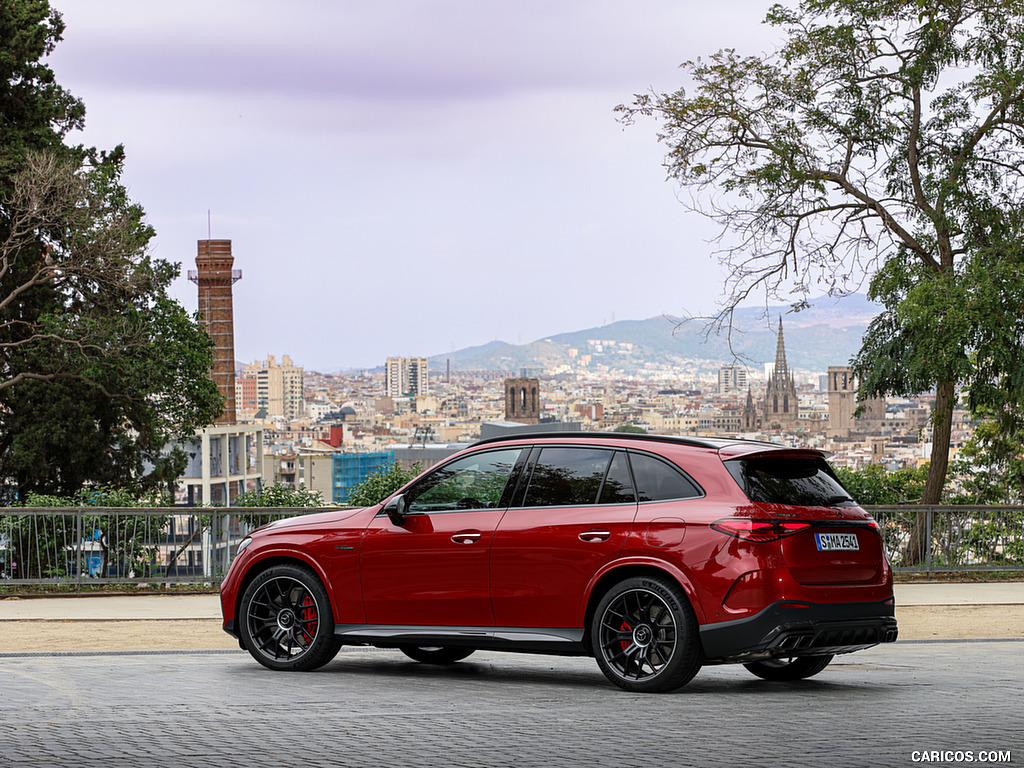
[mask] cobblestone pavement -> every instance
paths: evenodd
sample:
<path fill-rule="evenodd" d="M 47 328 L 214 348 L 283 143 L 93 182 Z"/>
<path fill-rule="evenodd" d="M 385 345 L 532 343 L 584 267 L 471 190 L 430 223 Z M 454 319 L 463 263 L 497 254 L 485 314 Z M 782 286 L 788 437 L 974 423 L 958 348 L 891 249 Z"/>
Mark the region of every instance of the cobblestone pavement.
<path fill-rule="evenodd" d="M 241 651 L 37 654 L 0 654 L 0 766 L 150 767 L 265 766 L 822 766 L 916 766 L 914 752 L 940 750 L 971 752 L 976 766 L 983 751 L 1008 751 L 1013 765 L 1024 762 L 1022 641 L 966 642 L 902 642 L 842 657 L 816 678 L 800 683 L 767 683 L 736 666 L 707 667 L 686 687 L 671 695 L 634 695 L 607 684 L 593 660 L 480 652 L 449 669 L 418 664 L 395 652 L 347 648 L 321 672 L 289 674 L 266 671 Z"/>

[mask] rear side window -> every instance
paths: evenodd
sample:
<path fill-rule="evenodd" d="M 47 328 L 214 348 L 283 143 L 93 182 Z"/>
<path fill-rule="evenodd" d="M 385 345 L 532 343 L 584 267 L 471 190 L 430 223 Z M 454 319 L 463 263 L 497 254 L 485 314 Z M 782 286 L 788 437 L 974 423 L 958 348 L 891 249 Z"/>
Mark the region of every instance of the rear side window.
<path fill-rule="evenodd" d="M 583 505 L 596 504 L 614 452 L 606 449 L 563 447 L 546 447 L 541 450 L 532 472 L 524 503 L 526 507 Z M 632 502 L 632 488 L 620 488 L 613 490 L 609 487 L 609 498 L 613 497 L 626 492 Z"/>
<path fill-rule="evenodd" d="M 824 460 L 820 459 L 797 457 L 781 457 L 732 460 L 725 462 L 726 467 L 749 499 L 755 502 L 801 506 L 834 506 L 852 500 Z"/>
<path fill-rule="evenodd" d="M 688 477 L 672 464 L 646 454 L 630 453 L 630 460 L 635 478 L 637 498 L 640 502 L 685 499 L 703 496 L 702 490 Z"/>
<path fill-rule="evenodd" d="M 632 480 L 625 452 L 616 452 L 601 490 L 599 504 L 627 504 L 635 503 L 636 499 L 634 494 Z"/>

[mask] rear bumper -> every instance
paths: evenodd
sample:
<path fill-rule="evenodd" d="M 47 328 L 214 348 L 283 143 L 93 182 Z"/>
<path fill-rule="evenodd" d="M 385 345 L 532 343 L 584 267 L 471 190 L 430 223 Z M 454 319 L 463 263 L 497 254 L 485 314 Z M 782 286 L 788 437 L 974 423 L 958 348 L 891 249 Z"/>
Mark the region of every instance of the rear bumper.
<path fill-rule="evenodd" d="M 707 662 L 744 662 L 771 658 L 848 653 L 897 639 L 898 631 L 894 610 L 894 600 L 890 598 L 884 601 L 851 603 L 815 604 L 785 600 L 776 602 L 750 618 L 704 625 L 700 629 L 700 636 Z"/>

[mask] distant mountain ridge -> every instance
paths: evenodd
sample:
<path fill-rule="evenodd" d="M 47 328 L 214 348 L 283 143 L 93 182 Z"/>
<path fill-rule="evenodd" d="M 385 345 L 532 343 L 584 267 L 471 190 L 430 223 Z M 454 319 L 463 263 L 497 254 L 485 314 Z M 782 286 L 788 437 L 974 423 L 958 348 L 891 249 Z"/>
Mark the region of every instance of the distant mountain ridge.
<path fill-rule="evenodd" d="M 778 317 L 782 316 L 788 363 L 791 368 L 809 371 L 825 371 L 829 365 L 846 365 L 859 348 L 867 326 L 881 308 L 859 293 L 838 300 L 824 296 L 812 301 L 808 309 L 794 313 L 788 305 L 765 308 L 743 308 L 735 312 L 731 348 L 725 335 L 705 335 L 705 319 L 685 320 L 662 316 L 641 320 L 625 320 L 598 327 L 557 334 L 524 344 L 497 341 L 429 357 L 431 371 L 443 371 L 450 360 L 452 370 L 498 370 L 517 371 L 521 368 L 581 367 L 581 359 L 589 354 L 588 370 L 632 370 L 663 365 L 673 366 L 685 361 L 705 360 L 725 364 L 735 360 L 756 367 L 775 360 Z"/>

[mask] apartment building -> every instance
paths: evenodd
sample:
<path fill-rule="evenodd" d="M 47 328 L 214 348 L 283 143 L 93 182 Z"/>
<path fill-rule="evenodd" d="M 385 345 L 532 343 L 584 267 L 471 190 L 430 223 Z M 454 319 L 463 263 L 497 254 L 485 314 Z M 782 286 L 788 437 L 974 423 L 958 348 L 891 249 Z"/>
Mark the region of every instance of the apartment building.
<path fill-rule="evenodd" d="M 739 366 L 732 365 L 719 368 L 718 373 L 718 392 L 722 394 L 730 392 L 745 391 L 748 386 L 748 379 L 746 369 Z"/>
<path fill-rule="evenodd" d="M 429 395 L 428 370 L 428 362 L 426 357 L 412 357 L 408 358 L 390 357 L 386 359 L 385 370 L 385 396 L 393 398 L 408 396 L 425 396 Z"/>
<path fill-rule="evenodd" d="M 260 361 L 245 365 L 243 378 L 255 380 L 256 400 L 256 418 L 265 419 L 275 416 L 282 416 L 289 420 L 303 417 L 305 408 L 304 393 L 304 369 L 293 364 L 290 356 L 284 355 L 279 365 L 274 356 L 270 355 L 265 361 Z"/>

